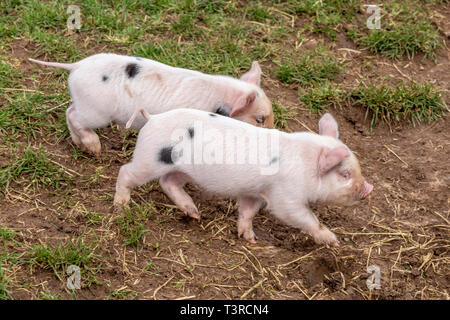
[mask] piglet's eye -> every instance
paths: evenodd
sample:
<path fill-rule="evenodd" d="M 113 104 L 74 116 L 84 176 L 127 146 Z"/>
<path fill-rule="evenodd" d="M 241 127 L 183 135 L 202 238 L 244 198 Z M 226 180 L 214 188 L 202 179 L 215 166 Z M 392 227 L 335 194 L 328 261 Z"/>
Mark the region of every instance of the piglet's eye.
<path fill-rule="evenodd" d="M 350 172 L 348 171 L 343 171 L 341 174 L 343 178 L 348 179 L 350 176 Z"/>
<path fill-rule="evenodd" d="M 256 122 L 259 124 L 264 124 L 265 120 L 266 120 L 265 116 L 261 116 L 261 117 L 256 118 Z"/>

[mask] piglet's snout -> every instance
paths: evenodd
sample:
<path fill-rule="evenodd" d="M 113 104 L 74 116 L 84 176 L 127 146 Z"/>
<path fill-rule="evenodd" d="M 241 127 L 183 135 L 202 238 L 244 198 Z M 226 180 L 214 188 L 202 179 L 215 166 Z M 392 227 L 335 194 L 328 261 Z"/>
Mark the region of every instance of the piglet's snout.
<path fill-rule="evenodd" d="M 372 191 L 374 187 L 366 181 L 364 181 L 363 191 L 362 191 L 360 195 L 361 199 L 365 199 Z"/>

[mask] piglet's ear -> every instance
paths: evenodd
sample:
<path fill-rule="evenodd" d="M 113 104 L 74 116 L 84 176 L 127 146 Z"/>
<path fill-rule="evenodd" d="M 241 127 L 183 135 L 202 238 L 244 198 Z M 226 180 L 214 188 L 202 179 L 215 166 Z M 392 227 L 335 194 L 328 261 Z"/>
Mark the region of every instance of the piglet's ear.
<path fill-rule="evenodd" d="M 253 84 L 260 86 L 261 77 L 262 71 L 257 61 L 254 61 L 251 68 L 248 72 L 241 76 L 240 80 Z"/>
<path fill-rule="evenodd" d="M 239 97 L 235 104 L 235 105 L 232 106 L 232 110 L 230 116 L 233 117 L 237 116 L 252 104 L 256 97 L 256 93 L 257 92 L 253 91 L 252 92 L 243 94 L 241 97 Z"/>
<path fill-rule="evenodd" d="M 345 158 L 350 156 L 349 150 L 345 146 L 342 146 L 331 149 L 327 148 L 322 149 L 322 151 L 319 156 L 319 161 L 318 166 L 320 175 L 324 175 L 341 162 Z"/>
<path fill-rule="evenodd" d="M 337 139 L 339 135 L 338 129 L 338 125 L 336 121 L 332 116 L 330 113 L 327 113 L 323 115 L 319 121 L 319 133 L 320 135 L 329 136 Z"/>

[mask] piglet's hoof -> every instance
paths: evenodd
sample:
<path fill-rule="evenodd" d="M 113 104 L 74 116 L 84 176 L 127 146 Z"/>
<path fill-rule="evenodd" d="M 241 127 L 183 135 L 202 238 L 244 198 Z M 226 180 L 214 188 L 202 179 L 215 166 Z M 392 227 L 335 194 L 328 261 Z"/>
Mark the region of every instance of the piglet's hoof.
<path fill-rule="evenodd" d="M 98 149 L 91 150 L 93 149 L 85 149 L 84 151 L 90 154 L 96 158 L 98 159 L 101 158 L 101 151 L 100 149 L 96 150 Z"/>
<path fill-rule="evenodd" d="M 248 243 L 252 244 L 256 244 L 256 237 L 253 231 L 254 230 L 246 231 L 242 230 L 238 230 L 238 238 L 241 238 L 242 235 L 243 237 Z"/>
<path fill-rule="evenodd" d="M 129 203 L 123 199 L 119 199 L 121 198 L 116 196 L 116 199 L 114 199 L 113 208 L 113 212 L 116 213 L 121 213 L 125 210 L 129 209 Z"/>
<path fill-rule="evenodd" d="M 183 210 L 184 213 L 190 217 L 199 221 L 201 217 L 199 213 L 198 212 L 197 208 L 190 206 L 186 206 Z"/>
<path fill-rule="evenodd" d="M 314 238 L 317 243 L 326 244 L 336 248 L 340 246 L 339 242 L 336 237 L 336 235 L 326 228 L 322 227 L 321 231 L 314 235 Z"/>
<path fill-rule="evenodd" d="M 120 214 L 125 210 L 129 208 L 127 205 L 123 205 L 115 204 L 113 206 L 113 213 L 118 214 Z"/>
<path fill-rule="evenodd" d="M 101 147 L 93 146 L 95 147 L 88 147 L 83 144 L 79 144 L 75 143 L 75 144 L 79 149 L 88 154 L 95 157 L 96 158 L 100 158 L 101 156 Z"/>
<path fill-rule="evenodd" d="M 340 244 L 338 240 L 335 241 L 330 243 L 331 246 L 336 248 L 340 247 Z"/>

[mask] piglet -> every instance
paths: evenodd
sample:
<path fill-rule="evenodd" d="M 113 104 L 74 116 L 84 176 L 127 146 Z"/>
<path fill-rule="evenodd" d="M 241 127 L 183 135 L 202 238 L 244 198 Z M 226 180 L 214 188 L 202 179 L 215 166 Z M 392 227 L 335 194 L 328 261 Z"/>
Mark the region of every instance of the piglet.
<path fill-rule="evenodd" d="M 184 184 L 189 182 L 197 185 L 206 191 L 220 196 L 237 198 L 239 206 L 238 235 L 255 244 L 252 221 L 256 213 L 265 205 L 278 218 L 287 224 L 301 229 L 311 235 L 316 242 L 338 246 L 339 242 L 334 234 L 320 223 L 309 207 L 309 203 L 319 202 L 352 205 L 366 198 L 374 188 L 362 176 L 358 160 L 348 147 L 338 139 L 338 125 L 330 114 L 323 115 L 319 122 L 319 134 L 307 132 L 287 133 L 272 129 L 261 128 L 213 113 L 189 109 L 179 109 L 152 116 L 143 112 L 148 121 L 139 133 L 132 161 L 119 169 L 114 202 L 117 208 L 128 205 L 131 189 L 158 178 L 163 191 L 184 213 L 199 220 L 200 215 L 192 199 L 183 189 Z"/>
<path fill-rule="evenodd" d="M 191 70 L 173 67 L 149 59 L 105 53 L 90 56 L 77 62 L 69 64 L 43 61 L 29 59 L 30 61 L 48 66 L 71 70 L 68 80 L 68 84 L 73 104 L 66 110 L 66 120 L 73 142 L 80 148 L 99 156 L 101 152 L 100 139 L 93 129 L 104 127 L 113 122 L 124 125 L 139 105 L 144 107 L 149 114 L 156 114 L 179 108 L 191 108 L 214 112 L 232 117 L 255 125 L 272 128 L 274 120 L 270 101 L 260 87 L 261 69 L 257 61 L 253 62 L 252 68 L 239 79 L 218 75 L 210 75 Z M 139 116 L 133 124 L 133 128 L 140 129 L 146 121 Z"/>

